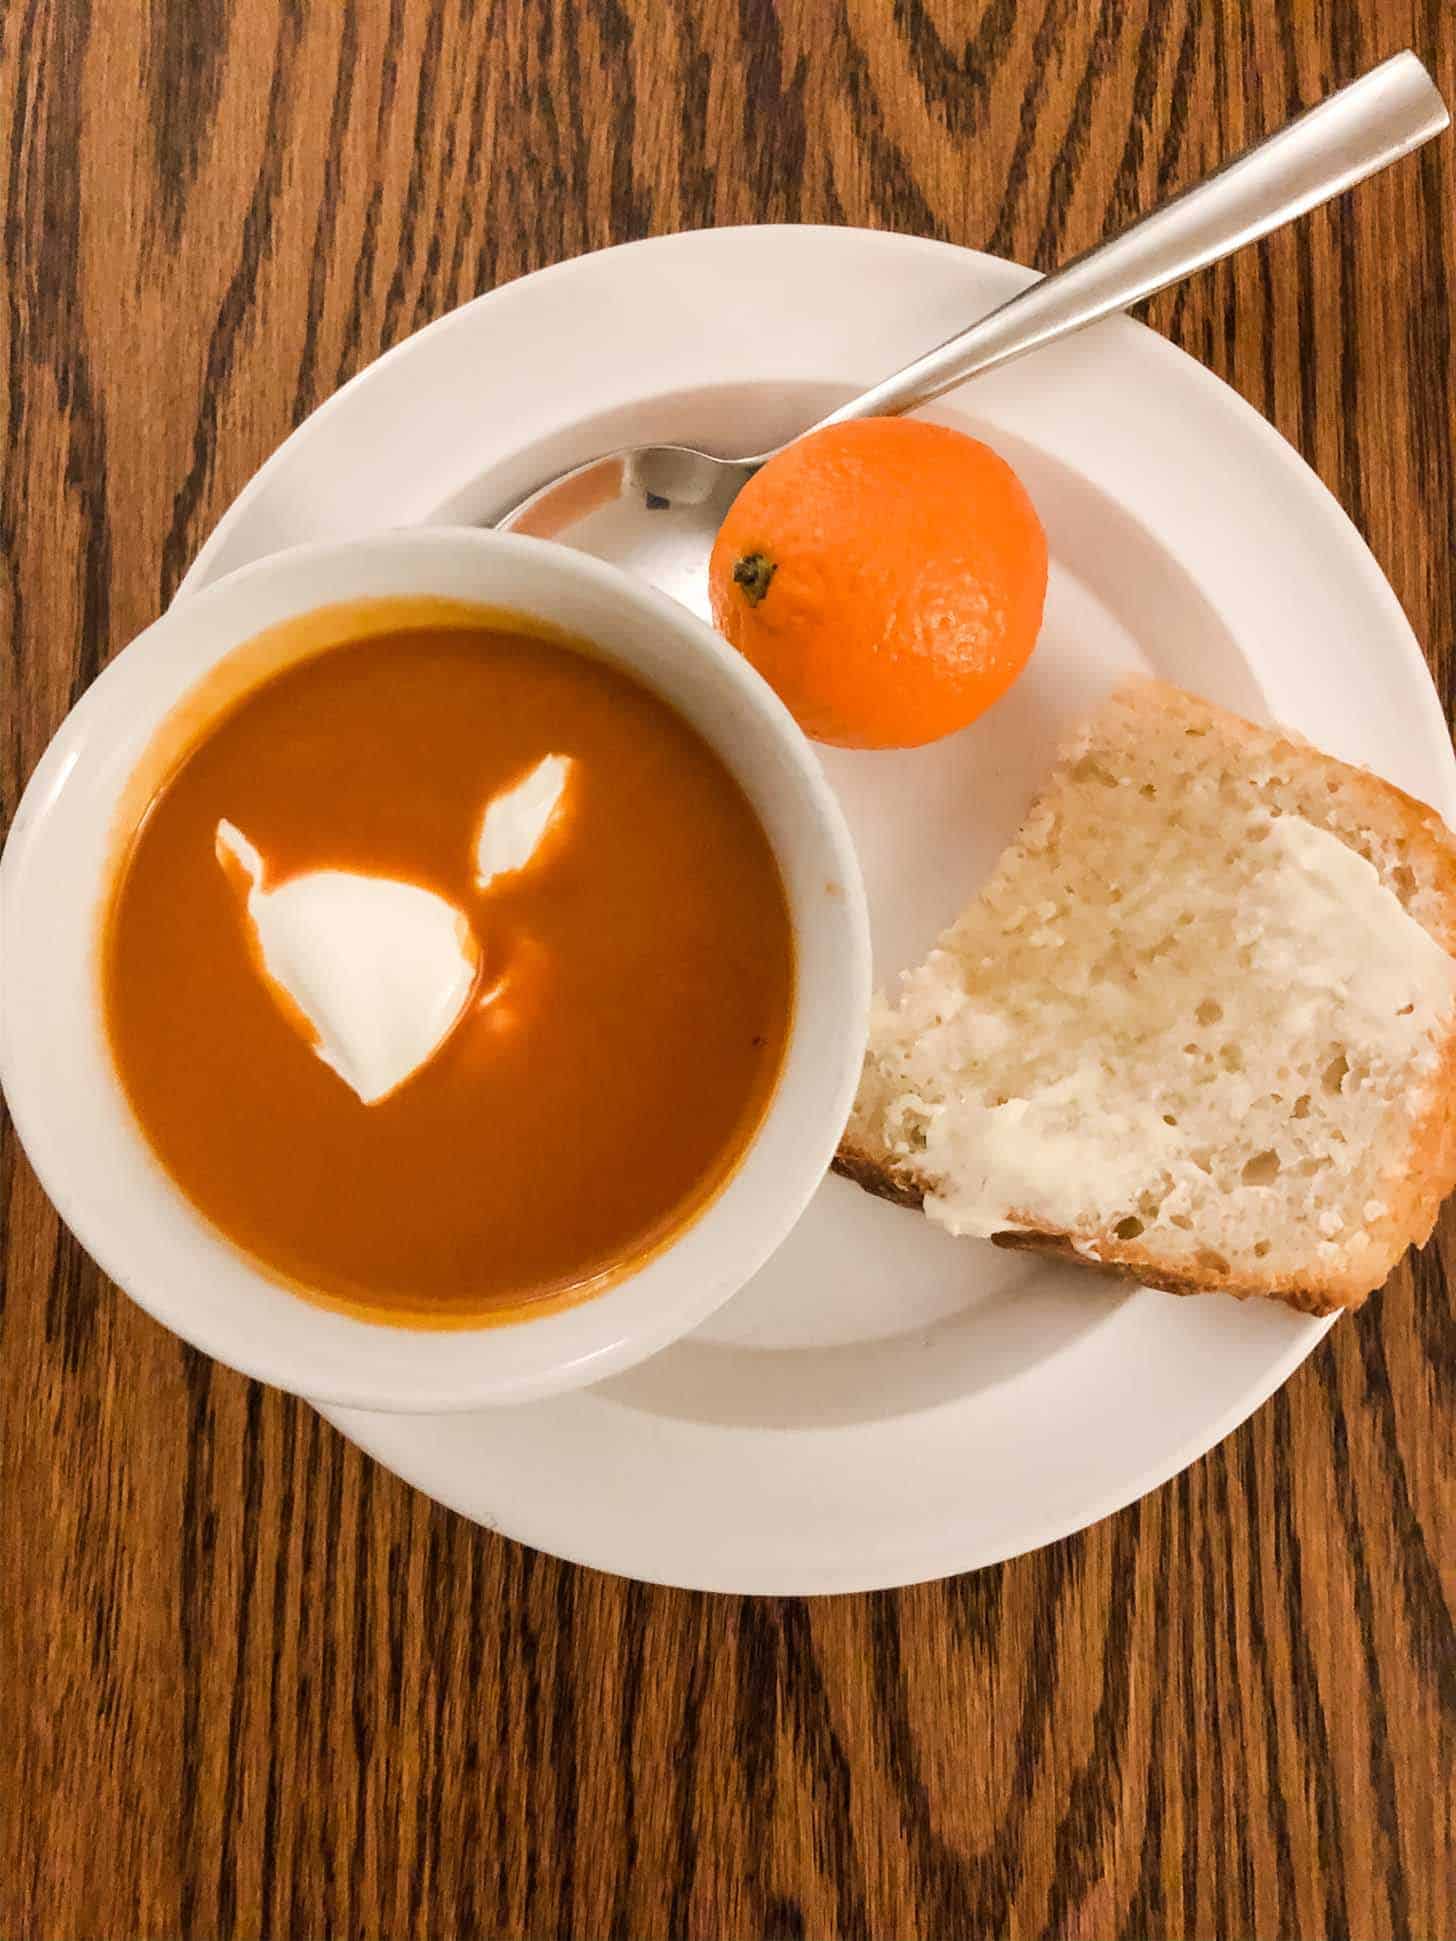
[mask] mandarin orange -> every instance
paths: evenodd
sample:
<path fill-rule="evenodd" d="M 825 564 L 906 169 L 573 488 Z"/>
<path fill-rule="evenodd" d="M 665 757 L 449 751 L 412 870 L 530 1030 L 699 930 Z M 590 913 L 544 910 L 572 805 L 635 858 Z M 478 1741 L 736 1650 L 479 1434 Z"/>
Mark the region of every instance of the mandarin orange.
<path fill-rule="evenodd" d="M 827 427 L 793 443 L 749 480 L 731 507 L 716 539 L 710 563 L 710 591 L 716 626 L 774 686 L 808 735 L 851 748 L 908 747 L 936 740 L 973 721 L 1011 685 L 1031 653 L 1041 622 L 1047 579 L 1047 541 L 1032 502 L 1011 467 L 987 445 L 959 431 L 923 420 L 876 418 Z"/>

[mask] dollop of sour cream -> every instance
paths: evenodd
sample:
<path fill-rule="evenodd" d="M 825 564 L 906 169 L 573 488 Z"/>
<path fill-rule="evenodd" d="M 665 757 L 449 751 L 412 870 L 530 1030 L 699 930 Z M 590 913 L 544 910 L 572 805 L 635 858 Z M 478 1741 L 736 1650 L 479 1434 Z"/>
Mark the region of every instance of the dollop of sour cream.
<path fill-rule="evenodd" d="M 269 889 L 265 859 L 237 826 L 224 818 L 217 823 L 214 846 L 218 863 L 243 888 L 256 965 L 289 1019 L 308 1033 L 313 1051 L 367 1106 L 385 1099 L 434 1056 L 457 1025 L 476 985 L 483 950 L 469 918 L 450 900 L 407 880 L 327 869 L 305 872 Z M 522 781 L 490 800 L 482 816 L 474 848 L 476 886 L 484 891 L 499 877 L 524 869 L 536 856 L 562 802 L 572 763 L 555 754 L 544 757 Z"/>
<path fill-rule="evenodd" d="M 222 819 L 216 829 L 216 852 L 223 867 L 233 866 L 247 881 L 246 911 L 262 975 L 310 1027 L 315 1053 L 368 1105 L 387 1097 L 437 1051 L 458 1021 L 475 981 L 481 952 L 466 917 L 446 898 L 402 880 L 330 870 L 306 872 L 268 890 L 261 854 L 231 822 Z"/>
<path fill-rule="evenodd" d="M 485 808 L 477 838 L 475 869 L 477 886 L 485 890 L 497 877 L 519 871 L 534 858 L 562 802 L 571 765 L 568 758 L 549 753 L 514 787 L 499 794 Z"/>

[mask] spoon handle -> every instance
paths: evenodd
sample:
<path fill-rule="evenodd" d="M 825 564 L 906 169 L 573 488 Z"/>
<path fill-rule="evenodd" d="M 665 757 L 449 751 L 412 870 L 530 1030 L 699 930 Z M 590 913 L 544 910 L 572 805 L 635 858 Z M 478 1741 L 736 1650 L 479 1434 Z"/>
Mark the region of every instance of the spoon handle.
<path fill-rule="evenodd" d="M 1420 59 L 1408 51 L 1396 55 L 1298 117 L 1156 211 L 1038 282 L 821 421 L 824 425 L 871 416 L 899 414 L 932 401 L 967 379 L 1001 365 L 1126 307 L 1253 242 L 1402 157 L 1447 127 L 1451 116 Z"/>

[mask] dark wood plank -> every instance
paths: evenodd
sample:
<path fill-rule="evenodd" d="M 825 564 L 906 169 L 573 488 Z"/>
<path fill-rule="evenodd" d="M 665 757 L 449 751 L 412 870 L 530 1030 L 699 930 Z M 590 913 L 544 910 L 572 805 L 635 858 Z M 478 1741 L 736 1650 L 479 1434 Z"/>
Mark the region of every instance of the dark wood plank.
<path fill-rule="evenodd" d="M 208 1936 L 1435 1936 L 1455 1932 L 1452 1225 L 1246 1427 L 1175 1483 L 1091 1532 L 998 1570 L 901 1593 L 807 1604 L 700 1598 L 611 1581 L 526 1552 L 418 1499 L 294 1403 L 204 1362 L 115 1295 L 64 1234 L 8 1135 L 0 1148 L 4 1283 L 0 1325 L 0 1934 L 29 1937 Z M 907 227 L 1049 265 L 1381 54 L 1414 44 L 1456 98 L 1456 16 L 1435 0 L 670 0 L 0 0 L 5 445 L 0 450 L 0 810 L 4 815 L 72 698 L 166 599 L 219 511 L 294 422 L 381 349 L 475 292 L 576 251 L 689 225 L 792 219 Z M 1302 450 L 1367 532 L 1452 698 L 1456 595 L 1453 153 L 1449 140 L 1288 234 L 1152 304 L 1149 319 L 1239 388 Z"/>

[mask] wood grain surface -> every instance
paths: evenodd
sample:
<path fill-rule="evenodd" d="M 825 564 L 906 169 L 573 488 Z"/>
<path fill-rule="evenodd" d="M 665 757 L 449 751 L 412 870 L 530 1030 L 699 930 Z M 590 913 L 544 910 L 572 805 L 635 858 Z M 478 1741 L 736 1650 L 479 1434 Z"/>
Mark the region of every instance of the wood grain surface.
<path fill-rule="evenodd" d="M 7 1135 L 0 1366 L 0 1937 L 147 1937 L 1444 1937 L 1456 1932 L 1453 1223 L 1246 1426 L 1177 1481 L 1091 1532 L 1000 1568 L 907 1592 L 812 1602 L 715 1599 L 613 1581 L 525 1551 L 413 1495 L 297 1404 L 208 1363 L 120 1298 L 65 1233 Z M 293 424 L 384 348 L 476 292 L 585 249 L 686 226 L 801 219 L 917 230 L 1049 266 L 1382 55 L 1412 44 L 1456 99 L 1456 16 L 1447 0 L 507 0 L 0 0 L 0 137 L 3 141 L 0 799 L 5 814 L 67 708 L 112 653 L 161 609 L 220 511 Z M 1456 151 L 1448 138 L 1302 226 L 1152 304 L 1149 320 L 1239 388 L 1309 459 L 1366 533 L 1452 696 L 1456 537 L 1452 317 Z"/>

